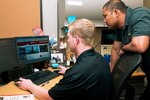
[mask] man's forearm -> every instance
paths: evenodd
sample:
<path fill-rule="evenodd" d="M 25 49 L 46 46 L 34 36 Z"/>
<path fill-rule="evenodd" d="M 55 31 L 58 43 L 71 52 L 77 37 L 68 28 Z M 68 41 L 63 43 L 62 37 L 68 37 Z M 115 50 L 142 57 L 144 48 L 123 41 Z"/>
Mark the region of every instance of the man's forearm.
<path fill-rule="evenodd" d="M 49 91 L 39 86 L 35 85 L 33 85 L 32 89 L 31 87 L 29 91 L 35 95 L 39 100 L 54 100 L 49 96 L 48 92 Z"/>
<path fill-rule="evenodd" d="M 110 69 L 111 73 L 119 57 L 118 52 L 117 52 L 114 50 L 112 50 L 111 54 L 110 67 Z"/>
<path fill-rule="evenodd" d="M 149 38 L 150 40 L 149 36 L 136 36 L 138 37 L 133 37 L 131 42 L 129 44 L 125 44 L 122 48 L 123 50 L 128 51 L 134 52 L 141 53 L 145 52 L 148 48 L 150 43 L 149 42 Z"/>
<path fill-rule="evenodd" d="M 123 46 L 122 49 L 125 51 L 135 52 L 139 52 L 138 48 L 134 45 L 133 45 L 131 41 L 130 43 Z"/>

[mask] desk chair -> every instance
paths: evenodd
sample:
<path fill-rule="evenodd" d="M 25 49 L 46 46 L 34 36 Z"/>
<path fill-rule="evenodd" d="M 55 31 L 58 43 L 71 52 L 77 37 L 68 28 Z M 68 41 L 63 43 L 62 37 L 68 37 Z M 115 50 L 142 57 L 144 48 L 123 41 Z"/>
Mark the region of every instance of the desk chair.
<path fill-rule="evenodd" d="M 113 78 L 113 88 L 112 93 L 111 100 L 119 100 L 120 97 L 122 92 L 123 92 L 123 89 L 128 86 L 127 81 L 135 70 L 138 68 L 141 62 L 142 58 L 140 54 L 132 53 L 126 53 L 120 57 L 115 66 L 112 72 Z M 132 98 L 132 100 L 134 100 L 134 94 L 133 97 L 130 97 L 127 99 L 125 96 L 125 100 L 128 100 Z M 132 92 L 134 92 L 133 90 Z"/>

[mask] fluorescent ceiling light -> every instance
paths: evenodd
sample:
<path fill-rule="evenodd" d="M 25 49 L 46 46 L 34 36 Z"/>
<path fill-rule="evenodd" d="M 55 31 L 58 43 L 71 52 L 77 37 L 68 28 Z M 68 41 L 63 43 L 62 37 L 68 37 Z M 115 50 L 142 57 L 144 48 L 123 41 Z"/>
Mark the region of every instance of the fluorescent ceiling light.
<path fill-rule="evenodd" d="M 69 5 L 82 6 L 83 4 L 83 2 L 79 1 L 68 1 L 67 4 Z"/>

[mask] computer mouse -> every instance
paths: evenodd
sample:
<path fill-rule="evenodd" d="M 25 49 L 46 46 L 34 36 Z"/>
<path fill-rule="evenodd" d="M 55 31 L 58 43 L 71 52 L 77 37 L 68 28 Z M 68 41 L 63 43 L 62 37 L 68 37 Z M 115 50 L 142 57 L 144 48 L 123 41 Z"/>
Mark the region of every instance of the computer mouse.
<path fill-rule="evenodd" d="M 15 83 L 19 81 L 20 81 L 18 77 L 17 79 L 14 80 Z"/>
<path fill-rule="evenodd" d="M 20 85 L 15 82 L 14 85 L 18 86 Z"/>
<path fill-rule="evenodd" d="M 15 78 L 14 83 L 17 87 L 18 86 L 17 82 L 21 80 L 18 79 L 20 78 L 16 79 Z"/>

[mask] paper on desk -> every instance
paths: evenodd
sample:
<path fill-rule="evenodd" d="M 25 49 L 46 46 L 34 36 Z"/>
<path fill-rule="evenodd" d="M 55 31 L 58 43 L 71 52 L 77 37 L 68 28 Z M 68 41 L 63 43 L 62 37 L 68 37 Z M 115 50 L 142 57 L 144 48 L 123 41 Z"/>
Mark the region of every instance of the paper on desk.
<path fill-rule="evenodd" d="M 29 94 L 25 95 L 19 95 L 5 96 L 0 96 L 0 100 L 34 100 L 34 95 L 32 94 Z"/>

